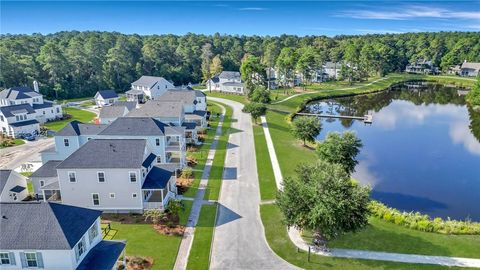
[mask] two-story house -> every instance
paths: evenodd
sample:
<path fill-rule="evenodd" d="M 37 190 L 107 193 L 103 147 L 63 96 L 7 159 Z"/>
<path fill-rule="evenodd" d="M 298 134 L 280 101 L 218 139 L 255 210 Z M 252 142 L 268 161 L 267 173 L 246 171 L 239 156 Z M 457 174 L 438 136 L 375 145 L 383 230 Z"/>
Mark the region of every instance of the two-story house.
<path fill-rule="evenodd" d="M 126 96 L 128 101 L 134 101 L 138 103 L 143 103 L 147 100 L 155 99 L 155 98 L 160 96 L 165 93 L 167 89 L 171 89 L 175 88 L 174 84 L 162 77 L 148 76 L 142 76 L 139 79 L 131 84 L 131 90 L 126 92 Z"/>
<path fill-rule="evenodd" d="M 137 103 L 132 101 L 116 101 L 118 102 L 114 102 L 111 106 L 105 106 L 101 108 L 100 109 L 99 116 L 97 120 L 97 123 L 102 124 L 108 124 L 114 121 L 119 117 L 122 117 L 126 115 L 131 111 L 135 109 L 137 105 Z"/>
<path fill-rule="evenodd" d="M 173 90 L 169 90 L 161 96 L 157 98 L 158 101 L 167 102 L 179 102 L 183 103 L 184 109 L 184 122 L 190 123 L 194 123 L 200 128 L 207 128 L 207 104 L 206 95 L 202 92 L 197 90 L 179 89 L 175 89 Z"/>
<path fill-rule="evenodd" d="M 102 240 L 102 233 L 100 221 L 101 211 L 54 203 L 40 202 L 24 202 L 22 203 L 0 203 L 0 210 L 0 268 L 4 270 L 31 269 L 65 270 L 116 269 L 119 264 L 125 266 L 125 251 L 126 241 L 110 241 Z"/>
<path fill-rule="evenodd" d="M 147 209 L 164 209 L 170 199 L 175 198 L 177 193 L 175 171 L 178 166 L 161 164 L 153 152 L 151 143 L 145 139 L 92 139 L 56 166 L 59 191 L 61 195 L 61 203 L 118 213 L 123 212 L 127 213 L 134 212 L 140 213 Z"/>
<path fill-rule="evenodd" d="M 219 75 L 214 77 L 206 82 L 207 89 L 215 91 L 225 92 L 229 93 L 240 94 L 244 94 L 244 86 L 241 80 L 241 76 L 240 72 L 232 71 L 222 71 Z"/>
<path fill-rule="evenodd" d="M 420 74 L 437 74 L 438 72 L 438 67 L 435 66 L 432 61 L 431 61 L 424 59 L 419 59 L 417 60 L 412 62 L 407 65 L 405 69 L 405 72 L 409 73 Z"/>
<path fill-rule="evenodd" d="M 20 174 L 12 170 L 0 170 L 0 202 L 18 202 L 24 200 L 28 196 L 27 183 L 26 178 Z"/>
<path fill-rule="evenodd" d="M 480 74 L 480 63 L 471 62 L 463 61 L 465 62 L 461 65 L 459 74 L 462 76 L 473 77 L 478 77 Z"/>
<path fill-rule="evenodd" d="M 8 136 L 15 137 L 24 133 L 31 133 L 39 131 L 39 123 L 43 123 L 47 121 L 54 120 L 62 117 L 63 115 L 61 106 L 50 101 L 44 100 L 43 96 L 38 91 L 38 86 L 35 91 L 28 87 L 11 87 L 0 92 L 0 132 Z"/>
<path fill-rule="evenodd" d="M 97 91 L 97 92 L 94 97 L 95 102 L 98 108 L 99 107 L 108 106 L 114 104 L 119 98 L 117 93 L 113 90 L 100 90 L 102 91 Z"/>

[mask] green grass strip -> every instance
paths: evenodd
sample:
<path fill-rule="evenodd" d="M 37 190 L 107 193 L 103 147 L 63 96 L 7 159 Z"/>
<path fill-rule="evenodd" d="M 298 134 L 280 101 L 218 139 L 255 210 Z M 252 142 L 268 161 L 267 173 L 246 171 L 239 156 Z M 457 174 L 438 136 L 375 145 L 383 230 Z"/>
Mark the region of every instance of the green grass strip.
<path fill-rule="evenodd" d="M 217 209 L 217 205 L 203 205 L 200 213 L 199 220 L 195 229 L 195 232 L 191 250 L 188 259 L 187 270 L 209 270 L 209 259 L 215 222 L 216 213 Z"/>
<path fill-rule="evenodd" d="M 264 200 L 270 200 L 275 199 L 276 195 L 276 184 L 272 166 L 271 163 L 267 145 L 264 132 L 261 124 L 257 125 L 258 124 L 253 123 L 254 138 L 255 146 L 256 159 L 259 182 L 261 199 Z"/>
<path fill-rule="evenodd" d="M 69 123 L 75 120 L 85 123 L 91 122 L 96 116 L 96 114 L 92 112 L 87 111 L 76 108 L 70 108 L 63 108 L 63 112 L 64 114 L 68 114 L 72 116 L 70 119 L 57 121 L 53 121 L 45 123 L 44 126 L 49 129 L 55 131 L 59 131 Z"/>

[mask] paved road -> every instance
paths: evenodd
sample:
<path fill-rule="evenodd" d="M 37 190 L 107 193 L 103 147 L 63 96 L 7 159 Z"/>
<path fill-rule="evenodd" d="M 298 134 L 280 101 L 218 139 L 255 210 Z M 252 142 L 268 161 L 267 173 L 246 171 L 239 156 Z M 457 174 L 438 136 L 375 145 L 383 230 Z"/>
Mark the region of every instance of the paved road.
<path fill-rule="evenodd" d="M 31 161 L 37 161 L 41 160 L 39 151 L 40 152 L 44 150 L 53 146 L 54 142 L 53 138 L 46 138 L 44 139 L 39 139 L 33 142 L 28 142 L 22 145 L 0 149 L 0 168 L 13 169 L 17 168 L 22 164 Z"/>
<path fill-rule="evenodd" d="M 221 102 L 233 108 L 233 125 L 234 131 L 230 136 L 219 203 L 219 209 L 213 244 L 212 245 L 211 269 L 233 269 L 237 270 L 250 269 L 275 269 L 279 270 L 288 269 L 298 269 L 283 260 L 271 251 L 266 241 L 259 211 L 260 196 L 255 155 L 253 132 L 250 115 L 241 112 L 243 105 L 237 102 L 223 99 L 209 97 L 209 100 Z"/>

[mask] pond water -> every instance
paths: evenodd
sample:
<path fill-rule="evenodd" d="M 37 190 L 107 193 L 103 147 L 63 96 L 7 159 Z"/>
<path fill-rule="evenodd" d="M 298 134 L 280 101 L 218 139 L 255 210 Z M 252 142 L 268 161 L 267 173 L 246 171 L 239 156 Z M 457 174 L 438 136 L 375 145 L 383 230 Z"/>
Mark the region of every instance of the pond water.
<path fill-rule="evenodd" d="M 451 87 L 421 82 L 411 82 L 393 87 L 389 90 L 374 94 L 320 101 L 309 103 L 305 111 L 315 113 L 363 116 L 368 113 L 373 115 L 373 123 L 369 125 L 360 120 L 332 119 L 322 118 L 322 130 L 316 139 L 323 140 L 328 132 L 354 130 L 364 145 L 358 158 L 359 163 L 353 176 L 362 183 L 372 185 L 372 197 L 392 207 L 408 211 L 419 211 L 434 217 L 480 220 L 480 114 L 465 105 L 464 91 Z"/>

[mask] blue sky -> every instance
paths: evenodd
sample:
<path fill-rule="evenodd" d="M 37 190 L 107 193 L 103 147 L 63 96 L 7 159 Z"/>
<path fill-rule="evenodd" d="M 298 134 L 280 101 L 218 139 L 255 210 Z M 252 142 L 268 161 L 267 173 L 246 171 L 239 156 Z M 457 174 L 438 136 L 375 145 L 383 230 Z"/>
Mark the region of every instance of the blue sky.
<path fill-rule="evenodd" d="M 394 33 L 429 31 L 480 31 L 480 1 L 354 1 L 283 1 L 279 2 L 269 1 L 147 1 L 143 2 L 117 1 L 54 1 L 50 2 L 40 1 L 10 1 L 0 0 L 0 33 L 7 33 L 40 33 L 44 34 L 68 30 L 84 30 L 116 31 L 124 33 L 153 34 L 184 34 L 189 32 L 208 34 L 218 33 L 253 35 L 278 35 L 282 34 L 311 35 L 325 35 L 332 36 L 341 34 Z"/>

